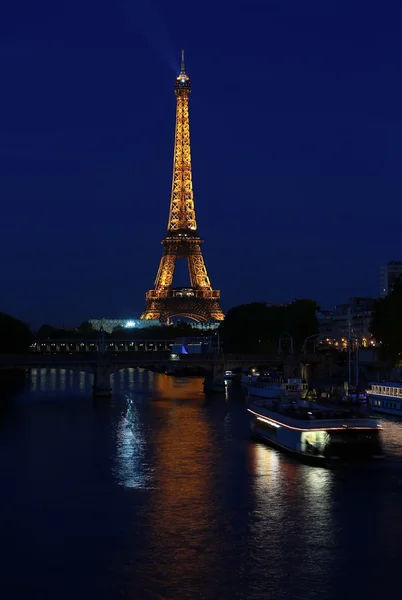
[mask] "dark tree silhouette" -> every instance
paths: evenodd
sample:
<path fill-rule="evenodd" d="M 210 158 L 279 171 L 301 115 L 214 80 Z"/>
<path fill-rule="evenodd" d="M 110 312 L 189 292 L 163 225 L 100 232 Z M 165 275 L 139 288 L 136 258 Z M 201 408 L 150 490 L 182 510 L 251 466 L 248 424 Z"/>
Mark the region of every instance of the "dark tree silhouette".
<path fill-rule="evenodd" d="M 21 321 L 5 313 L 0 313 L 0 353 L 14 353 L 27 352 L 32 341 L 32 334 L 28 326 Z"/>
<path fill-rule="evenodd" d="M 376 341 L 381 343 L 380 350 L 382 358 L 386 359 L 399 366 L 402 356 L 402 284 L 398 283 L 390 294 L 383 298 L 376 301 L 373 308 L 370 330 Z"/>
<path fill-rule="evenodd" d="M 293 338 L 295 350 L 300 351 L 306 337 L 318 333 L 319 326 L 316 314 L 318 307 L 314 301 L 302 299 L 285 306 L 268 306 L 262 303 L 253 303 L 237 306 L 229 310 L 225 319 L 220 326 L 220 331 L 224 352 L 272 353 L 277 351 L 279 338 L 282 333 L 290 333 Z"/>

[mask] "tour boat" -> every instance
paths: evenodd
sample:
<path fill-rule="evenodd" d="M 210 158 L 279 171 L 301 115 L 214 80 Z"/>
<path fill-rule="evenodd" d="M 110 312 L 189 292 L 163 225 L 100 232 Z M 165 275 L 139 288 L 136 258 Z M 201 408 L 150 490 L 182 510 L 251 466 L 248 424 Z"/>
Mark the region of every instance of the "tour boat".
<path fill-rule="evenodd" d="M 400 416 L 402 416 L 402 383 L 392 382 L 372 382 L 367 392 L 370 406 L 373 411 Z"/>
<path fill-rule="evenodd" d="M 260 400 L 253 400 L 248 407 L 251 431 L 253 436 L 309 462 L 319 463 L 326 465 L 344 460 L 358 459 L 374 459 L 383 458 L 382 446 L 380 436 L 381 428 L 377 421 L 369 417 L 361 417 L 343 409 L 332 408 L 316 404 L 312 407 L 313 403 L 304 401 L 289 403 L 279 400 Z"/>
<path fill-rule="evenodd" d="M 266 377 L 260 376 L 253 380 L 250 380 L 246 385 L 247 391 L 249 397 L 270 398 L 276 398 L 283 397 L 291 399 L 292 398 L 302 397 L 307 393 L 308 385 L 305 380 L 295 378 L 285 379 L 278 377 Z"/>

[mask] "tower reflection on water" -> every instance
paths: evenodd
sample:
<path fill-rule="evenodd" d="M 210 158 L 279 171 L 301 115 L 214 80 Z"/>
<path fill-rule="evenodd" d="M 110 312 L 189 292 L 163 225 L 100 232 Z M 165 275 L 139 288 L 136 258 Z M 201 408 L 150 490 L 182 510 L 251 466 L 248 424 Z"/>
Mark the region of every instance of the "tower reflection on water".
<path fill-rule="evenodd" d="M 212 481 L 216 451 L 211 423 L 203 410 L 205 401 L 202 391 L 202 379 L 196 378 L 181 379 L 161 375 L 155 379 L 154 421 L 148 434 L 154 457 L 154 488 L 150 497 L 147 515 L 149 522 L 149 547 L 155 561 L 149 572 L 149 577 L 164 583 L 166 598 L 175 598 L 179 592 L 184 593 L 183 585 L 188 586 L 188 591 L 201 588 L 213 571 L 213 561 L 216 560 L 213 537 L 214 509 L 211 499 Z"/>

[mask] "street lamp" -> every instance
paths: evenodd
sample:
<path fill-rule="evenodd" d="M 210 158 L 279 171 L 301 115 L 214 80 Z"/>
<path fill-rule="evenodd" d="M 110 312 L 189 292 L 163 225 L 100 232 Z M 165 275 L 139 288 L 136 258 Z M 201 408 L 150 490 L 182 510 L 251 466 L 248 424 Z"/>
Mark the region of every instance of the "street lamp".
<path fill-rule="evenodd" d="M 314 334 L 309 336 L 305 339 L 302 347 L 304 355 L 305 354 L 307 354 L 307 349 L 306 344 L 308 340 L 318 338 L 320 334 Z M 313 348 L 313 353 L 315 356 L 316 345 L 315 341 L 314 343 Z"/>
<path fill-rule="evenodd" d="M 290 340 L 290 353 L 293 354 L 293 336 L 288 332 L 282 332 L 279 337 L 278 354 L 281 354 L 282 352 L 282 337 L 287 335 Z"/>

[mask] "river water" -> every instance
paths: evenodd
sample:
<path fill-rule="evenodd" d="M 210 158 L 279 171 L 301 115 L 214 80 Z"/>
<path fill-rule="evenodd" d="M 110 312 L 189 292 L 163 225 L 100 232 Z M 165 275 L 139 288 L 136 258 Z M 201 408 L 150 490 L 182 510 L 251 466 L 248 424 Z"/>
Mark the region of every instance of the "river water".
<path fill-rule="evenodd" d="M 244 402 L 231 392 L 205 399 L 200 378 L 175 378 L 140 370 L 127 369 L 114 376 L 112 401 L 92 402 L 90 376 L 62 370 L 34 370 L 24 392 L 12 400 L 0 399 L 0 598 L 7 600 L 99 600 L 195 600 L 332 599 L 398 597 L 402 558 L 402 421 L 383 418 L 386 461 L 365 467 L 330 470 L 304 465 L 275 450 L 250 440 Z"/>

